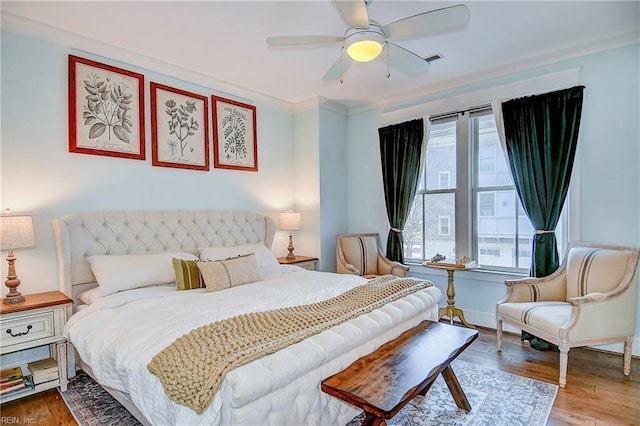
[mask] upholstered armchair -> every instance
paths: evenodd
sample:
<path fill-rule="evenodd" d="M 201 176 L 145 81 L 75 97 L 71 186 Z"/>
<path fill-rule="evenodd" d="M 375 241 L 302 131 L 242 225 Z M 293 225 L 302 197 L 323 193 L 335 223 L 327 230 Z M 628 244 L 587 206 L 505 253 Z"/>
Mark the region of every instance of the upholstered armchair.
<path fill-rule="evenodd" d="M 504 321 L 558 346 L 560 351 L 559 374 L 559 386 L 565 388 L 569 349 L 573 347 L 624 342 L 623 371 L 625 375 L 630 375 L 632 346 L 637 314 L 638 283 L 635 276 L 640 251 L 636 248 L 579 243 L 570 246 L 558 270 L 549 276 L 541 278 L 527 278 L 505 282 L 507 289 L 507 298 L 497 304 L 497 349 L 501 352 L 501 338 Z"/>
<path fill-rule="evenodd" d="M 344 274 L 353 274 L 371 278 L 377 276 L 390 274 L 405 278 L 408 274 L 409 268 L 398 262 L 389 260 L 383 253 L 380 246 L 379 235 L 376 233 L 364 233 L 362 234 L 345 234 L 337 235 L 336 240 L 337 272 Z"/>

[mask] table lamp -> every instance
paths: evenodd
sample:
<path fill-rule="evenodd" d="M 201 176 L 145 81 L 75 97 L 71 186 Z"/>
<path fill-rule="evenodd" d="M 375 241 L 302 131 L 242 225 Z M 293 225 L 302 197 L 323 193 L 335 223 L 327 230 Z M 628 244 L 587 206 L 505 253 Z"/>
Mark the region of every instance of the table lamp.
<path fill-rule="evenodd" d="M 282 230 L 289 231 L 289 237 L 288 254 L 285 258 L 290 260 L 295 259 L 293 241 L 293 231 L 300 230 L 301 228 L 301 214 L 290 210 L 285 212 L 280 213 L 279 228 Z"/>
<path fill-rule="evenodd" d="M 32 216 L 28 215 L 14 215 L 6 214 L 0 216 L 0 249 L 9 251 L 6 259 L 8 263 L 8 274 L 5 284 L 10 290 L 3 302 L 5 304 L 9 304 L 18 303 L 26 300 L 16 288 L 20 285 L 20 281 L 17 277 L 14 263 L 16 259 L 14 253 L 14 249 L 32 248 L 35 247 L 35 241 Z"/>

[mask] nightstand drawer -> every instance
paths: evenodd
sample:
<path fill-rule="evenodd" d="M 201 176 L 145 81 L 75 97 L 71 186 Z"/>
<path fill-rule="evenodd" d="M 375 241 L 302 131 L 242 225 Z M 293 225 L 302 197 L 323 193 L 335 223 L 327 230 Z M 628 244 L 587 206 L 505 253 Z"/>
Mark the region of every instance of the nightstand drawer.
<path fill-rule="evenodd" d="M 314 272 L 317 268 L 317 264 L 319 259 L 315 257 L 301 256 L 296 256 L 293 258 L 282 257 L 276 258 L 280 264 L 290 265 L 294 265 Z"/>
<path fill-rule="evenodd" d="M 54 313 L 51 309 L 40 313 L 19 315 L 12 318 L 3 319 L 1 327 L 2 346 L 5 347 L 22 343 L 55 336 Z"/>

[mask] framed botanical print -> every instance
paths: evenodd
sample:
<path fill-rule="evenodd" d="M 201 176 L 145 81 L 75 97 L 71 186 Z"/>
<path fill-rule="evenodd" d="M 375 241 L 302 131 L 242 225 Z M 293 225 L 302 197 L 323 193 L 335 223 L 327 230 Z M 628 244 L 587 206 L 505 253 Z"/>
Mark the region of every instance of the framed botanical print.
<path fill-rule="evenodd" d="M 75 56 L 69 55 L 68 59 L 69 73 L 69 152 L 111 156 L 144 160 L 145 156 L 144 105 L 144 75 Z"/>
<path fill-rule="evenodd" d="M 191 169 L 208 171 L 210 167 L 209 150 L 209 124 L 208 97 L 152 82 L 150 83 L 151 95 L 152 149 L 152 165 L 157 166 Z"/>
<path fill-rule="evenodd" d="M 212 95 L 211 99 L 212 105 L 214 133 L 214 167 L 219 168 L 249 171 L 258 171 L 256 117 L 256 107 L 246 104 Z"/>

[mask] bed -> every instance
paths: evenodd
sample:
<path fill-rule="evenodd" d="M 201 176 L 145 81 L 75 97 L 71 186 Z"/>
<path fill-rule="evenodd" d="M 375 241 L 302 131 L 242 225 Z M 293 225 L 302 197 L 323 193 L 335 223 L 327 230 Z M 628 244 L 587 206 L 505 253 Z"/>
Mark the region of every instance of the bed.
<path fill-rule="evenodd" d="M 319 302 L 363 285 L 368 281 L 361 277 L 306 270 L 295 266 L 278 264 L 269 249 L 275 235 L 275 222 L 270 218 L 258 213 L 243 211 L 103 211 L 72 214 L 54 220 L 53 224 L 59 267 L 60 289 L 74 300 L 74 312 L 64 330 L 75 350 L 75 362 L 118 400 L 143 424 L 306 425 L 345 424 L 359 413 L 357 409 L 321 392 L 320 382 L 425 319 L 436 320 L 440 291 L 434 286 L 427 287 L 231 370 L 224 377 L 211 402 L 201 414 L 168 398 L 157 376 L 149 372 L 147 366 L 156 355 L 179 337 L 196 328 L 245 312 L 265 311 Z M 175 282 L 119 288 L 114 292 L 110 286 L 156 274 L 155 270 L 143 271 L 160 258 L 180 252 L 188 258 L 208 253 L 237 255 L 252 246 L 259 280 L 215 292 L 202 288 L 177 292 Z M 95 259 L 106 262 L 102 267 Z"/>

